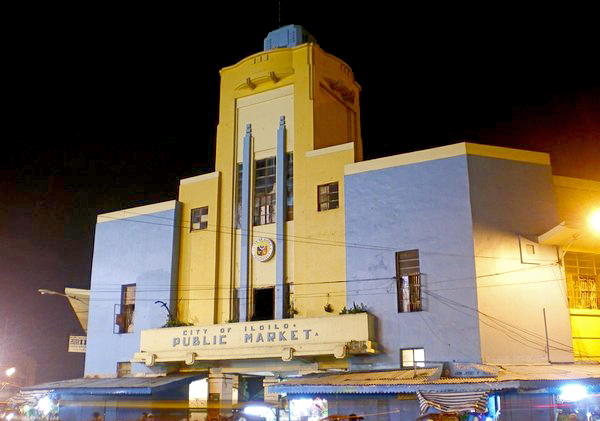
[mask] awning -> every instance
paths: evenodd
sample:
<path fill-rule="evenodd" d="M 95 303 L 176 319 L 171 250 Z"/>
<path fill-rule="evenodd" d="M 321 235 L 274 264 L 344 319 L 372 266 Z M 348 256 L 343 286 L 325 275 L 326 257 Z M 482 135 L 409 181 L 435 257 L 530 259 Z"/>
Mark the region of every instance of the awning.
<path fill-rule="evenodd" d="M 33 386 L 23 387 L 21 391 L 32 392 L 51 391 L 55 393 L 65 394 L 92 395 L 128 396 L 129 395 L 152 395 L 165 390 L 179 387 L 192 382 L 206 377 L 205 373 L 200 375 L 179 375 L 155 377 L 133 377 L 111 378 L 85 378 L 60 381 L 46 383 Z"/>
<path fill-rule="evenodd" d="M 373 372 L 362 372 L 327 374 L 316 374 L 290 379 L 268 386 L 269 393 L 306 394 L 394 394 L 423 392 L 427 393 L 484 392 L 525 389 L 556 388 L 568 381 L 576 380 L 592 386 L 600 386 L 600 365 L 596 364 L 492 365 L 458 363 L 445 364 L 444 375 L 454 372 L 454 375 L 442 376 L 442 368 L 424 368 L 413 370 L 396 370 Z"/>
<path fill-rule="evenodd" d="M 600 234 L 594 233 L 588 228 L 584 227 L 577 227 L 569 226 L 564 222 L 561 223 L 538 237 L 538 241 L 540 244 L 561 246 L 566 248 L 570 251 L 597 253 L 600 252 Z"/>
<path fill-rule="evenodd" d="M 425 393 L 417 392 L 417 396 L 419 401 L 420 414 L 426 414 L 428 410 L 433 409 L 443 413 L 458 413 L 468 411 L 473 411 L 481 413 L 486 412 L 487 408 L 487 402 L 488 392 L 456 393 Z"/>
<path fill-rule="evenodd" d="M 65 294 L 71 307 L 82 327 L 87 334 L 87 329 L 89 306 L 89 301 L 90 291 L 85 289 L 65 288 Z"/>

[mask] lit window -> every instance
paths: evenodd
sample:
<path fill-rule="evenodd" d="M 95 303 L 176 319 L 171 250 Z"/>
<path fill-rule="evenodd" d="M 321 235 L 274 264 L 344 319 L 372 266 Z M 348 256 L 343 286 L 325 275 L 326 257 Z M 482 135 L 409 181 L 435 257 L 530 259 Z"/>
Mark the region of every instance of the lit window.
<path fill-rule="evenodd" d="M 191 210 L 191 220 L 190 231 L 200 230 L 204 230 L 208 228 L 208 207 L 195 208 Z"/>
<path fill-rule="evenodd" d="M 567 252 L 564 258 L 565 274 L 567 283 L 568 299 L 570 308 L 585 309 L 591 309 L 595 310 L 600 309 L 600 297 L 598 293 L 600 289 L 600 254 L 576 252 Z"/>
<path fill-rule="evenodd" d="M 421 280 L 419 262 L 419 250 L 409 250 L 396 253 L 396 270 L 397 290 L 398 312 L 413 312 L 422 310 L 421 293 Z"/>
<path fill-rule="evenodd" d="M 339 208 L 339 203 L 338 182 L 334 182 L 327 184 L 318 186 L 318 211 L 322 211 Z"/>
<path fill-rule="evenodd" d="M 121 296 L 121 303 L 115 306 L 116 311 L 115 318 L 115 325 L 117 329 L 116 333 L 129 333 L 133 332 L 134 324 L 135 297 L 136 285 L 134 284 L 122 285 Z"/>
<path fill-rule="evenodd" d="M 401 349 L 401 367 L 405 368 L 424 367 L 425 365 L 424 348 L 413 348 L 411 349 Z"/>
<path fill-rule="evenodd" d="M 131 362 L 117 362 L 117 377 L 123 377 L 131 375 Z"/>

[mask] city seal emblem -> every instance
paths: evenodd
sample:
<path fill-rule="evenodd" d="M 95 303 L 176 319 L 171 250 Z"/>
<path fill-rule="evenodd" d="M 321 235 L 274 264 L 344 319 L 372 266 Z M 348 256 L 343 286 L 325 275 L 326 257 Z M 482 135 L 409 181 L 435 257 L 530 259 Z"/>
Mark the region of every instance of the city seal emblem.
<path fill-rule="evenodd" d="M 255 239 L 252 245 L 252 254 L 255 259 L 261 262 L 268 261 L 273 256 L 274 252 L 274 244 L 272 240 L 268 238 L 262 237 Z"/>

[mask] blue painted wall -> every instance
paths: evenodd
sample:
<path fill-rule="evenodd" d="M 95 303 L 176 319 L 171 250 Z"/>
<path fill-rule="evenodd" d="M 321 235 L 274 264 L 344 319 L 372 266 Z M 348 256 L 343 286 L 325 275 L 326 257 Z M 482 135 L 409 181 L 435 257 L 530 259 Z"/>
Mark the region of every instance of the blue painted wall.
<path fill-rule="evenodd" d="M 535 243 L 539 235 L 554 227 L 560 222 L 555 203 L 551 166 L 479 156 L 468 156 L 473 225 L 473 233 L 479 289 L 478 296 L 479 308 L 482 312 L 480 331 L 482 359 L 486 363 L 527 363 L 572 362 L 570 321 L 563 276 L 557 263 L 559 255 L 555 247 L 537 244 L 534 255 L 536 260 L 531 261 L 527 251 L 522 255 L 519 236 Z"/>
<path fill-rule="evenodd" d="M 85 365 L 85 375 L 116 376 L 117 362 L 128 362 L 139 349 L 140 332 L 144 329 L 161 327 L 167 320 L 167 312 L 154 302 L 160 300 L 166 302 L 173 310 L 172 297 L 177 279 L 179 232 L 179 204 L 173 201 L 173 208 L 169 210 L 99 223 L 96 227 L 91 283 L 87 349 Z M 121 285 L 136 283 L 136 296 L 134 320 L 134 331 L 130 333 L 114 334 L 114 322 L 115 306 L 121 302 Z M 141 364 L 132 364 L 132 372 L 146 372 L 150 369 Z M 133 215 L 136 209 L 131 209 Z"/>
<path fill-rule="evenodd" d="M 477 309 L 472 233 L 473 234 L 469 188 L 467 156 L 455 157 L 349 175 L 345 177 L 345 187 L 347 283 L 347 307 L 362 303 L 377 317 L 377 335 L 383 353 L 373 356 L 352 358 L 352 369 L 399 368 L 400 348 L 424 348 L 426 361 L 462 361 L 477 362 L 481 360 L 478 319 L 474 314 L 447 305 L 446 299 Z M 419 248 L 422 277 L 423 312 L 397 313 L 395 252 Z"/>

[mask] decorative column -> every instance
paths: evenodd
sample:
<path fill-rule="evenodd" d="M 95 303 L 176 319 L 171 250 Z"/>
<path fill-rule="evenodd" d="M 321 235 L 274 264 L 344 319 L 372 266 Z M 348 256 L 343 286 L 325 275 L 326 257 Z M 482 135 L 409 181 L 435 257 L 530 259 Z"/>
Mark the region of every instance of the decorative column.
<path fill-rule="evenodd" d="M 242 178 L 241 219 L 240 217 L 241 233 L 240 274 L 239 307 L 239 318 L 241 322 L 247 321 L 248 315 L 248 299 L 250 252 L 250 232 L 251 222 L 250 217 L 251 203 L 251 174 L 253 167 L 252 163 L 251 132 L 251 124 L 247 124 L 243 145 Z"/>
<path fill-rule="evenodd" d="M 209 369 L 208 384 L 208 406 L 207 410 L 208 416 L 208 421 L 218 421 L 231 415 L 233 391 L 233 386 L 234 380 L 232 375 L 223 374 L 220 369 L 214 369 Z"/>
<path fill-rule="evenodd" d="M 281 115 L 277 135 L 276 170 L 276 271 L 275 294 L 275 319 L 283 319 L 285 306 L 285 228 L 287 212 L 287 164 L 285 116 Z"/>

